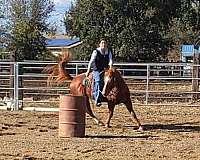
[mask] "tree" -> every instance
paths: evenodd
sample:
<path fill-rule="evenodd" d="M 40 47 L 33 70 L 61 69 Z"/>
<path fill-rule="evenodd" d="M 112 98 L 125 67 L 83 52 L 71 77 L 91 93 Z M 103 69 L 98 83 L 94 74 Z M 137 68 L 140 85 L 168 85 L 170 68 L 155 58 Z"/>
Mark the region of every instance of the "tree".
<path fill-rule="evenodd" d="M 6 47 L 8 46 L 8 42 L 9 38 L 8 29 L 6 18 L 6 3 L 5 5 L 4 1 L 0 0 L 0 58 L 2 59 L 7 58 L 7 54 L 3 51 L 6 51 Z"/>
<path fill-rule="evenodd" d="M 3 1 L 1 0 L 0 3 L 0 22 L 1 20 L 0 27 L 0 48 L 2 48 L 4 40 L 3 42 L 3 35 L 5 31 L 3 30 L 5 30 L 3 25 L 2 22 L 4 18 L 3 10 L 4 11 L 3 5 Z"/>
<path fill-rule="evenodd" d="M 83 52 L 80 57 L 88 58 L 92 51 L 96 46 L 97 42 L 100 37 L 107 37 L 111 44 L 113 48 L 114 55 L 116 60 L 131 61 L 153 61 L 160 60 L 161 56 L 164 57 L 167 51 L 168 40 L 163 39 L 163 22 L 159 18 L 159 11 L 156 0 L 152 1 L 146 0 L 83 0 L 77 0 L 76 3 L 66 15 L 65 23 L 66 27 L 71 35 L 79 36 L 84 43 L 83 48 Z"/>
<path fill-rule="evenodd" d="M 65 22 L 66 29 L 70 35 L 80 37 L 83 42 L 82 51 L 80 58 L 88 59 L 88 58 L 95 46 L 98 39 L 105 36 L 108 38 L 113 48 L 114 55 L 116 60 L 131 61 L 154 61 L 167 60 L 167 54 L 169 49 L 178 48 L 180 44 L 194 40 L 194 36 L 199 34 L 199 18 L 200 4 L 199 0 L 150 0 L 152 1 L 146 0 L 77 0 L 74 6 L 66 13 Z M 190 34 L 190 41 L 188 41 L 188 38 Z M 183 37 L 181 41 L 179 37 Z"/>
<path fill-rule="evenodd" d="M 11 0 L 10 3 L 11 9 L 10 13 L 11 29 L 11 36 L 12 34 L 10 48 L 15 54 L 15 58 L 17 61 L 22 60 L 33 60 L 44 59 L 45 57 L 46 45 L 45 40 L 46 42 L 46 38 L 44 37 L 44 33 L 48 31 L 48 28 L 47 19 L 52 11 L 53 11 L 54 6 L 51 0 Z"/>
<path fill-rule="evenodd" d="M 189 0 L 191 1 L 185 0 L 180 0 L 179 2 L 179 6 L 177 7 L 177 11 L 173 18 L 172 19 L 169 25 L 170 26 L 168 32 L 168 34 L 166 34 L 167 38 L 171 39 L 173 42 L 172 48 L 177 52 L 179 53 L 180 51 L 180 45 L 185 44 L 194 44 L 197 37 L 198 36 L 200 35 L 200 29 L 199 31 L 200 25 L 200 15 L 199 17 L 200 9 L 200 1 L 198 0 Z"/>

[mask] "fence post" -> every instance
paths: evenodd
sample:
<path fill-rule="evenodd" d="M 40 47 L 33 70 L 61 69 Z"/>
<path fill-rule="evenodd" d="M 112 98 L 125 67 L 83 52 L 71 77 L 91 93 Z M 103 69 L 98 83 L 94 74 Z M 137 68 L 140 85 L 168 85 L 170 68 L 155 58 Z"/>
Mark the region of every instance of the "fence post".
<path fill-rule="evenodd" d="M 14 96 L 14 79 L 15 67 L 15 63 L 10 63 L 10 70 L 9 85 L 9 89 L 10 87 L 9 93 L 9 97 L 11 101 L 12 99 L 11 104 L 13 104 Z"/>
<path fill-rule="evenodd" d="M 192 91 L 194 92 L 192 97 L 194 101 L 195 100 L 198 99 L 198 95 L 199 87 L 198 81 L 199 69 L 198 70 L 199 65 L 198 67 L 199 61 L 199 54 L 196 52 L 199 52 L 195 50 L 195 49 L 194 47 L 193 56 L 193 60 L 192 75 Z"/>
<path fill-rule="evenodd" d="M 19 82 L 18 84 L 19 80 L 18 82 L 19 76 L 18 78 L 19 72 L 19 65 L 20 64 L 16 63 L 14 65 L 14 110 L 19 110 Z"/>
<path fill-rule="evenodd" d="M 192 87 L 193 95 L 192 93 L 193 97 L 192 95 L 193 100 L 199 99 L 198 98 L 199 85 L 198 82 L 198 66 L 197 65 L 193 65 L 192 74 Z"/>
<path fill-rule="evenodd" d="M 76 75 L 78 75 L 78 64 L 76 64 Z"/>
<path fill-rule="evenodd" d="M 148 63 L 147 66 L 147 77 L 146 81 L 147 79 L 146 86 L 146 92 L 145 90 L 146 94 L 146 104 L 148 104 L 149 92 L 149 82 L 150 72 L 150 68 Z"/>

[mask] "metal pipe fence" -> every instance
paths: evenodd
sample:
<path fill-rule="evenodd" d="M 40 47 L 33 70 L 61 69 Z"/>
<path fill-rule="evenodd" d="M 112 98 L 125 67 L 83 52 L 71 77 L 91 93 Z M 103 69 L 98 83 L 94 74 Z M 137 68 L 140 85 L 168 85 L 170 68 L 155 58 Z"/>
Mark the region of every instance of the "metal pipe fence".
<path fill-rule="evenodd" d="M 114 65 L 121 73 L 129 87 L 133 103 L 141 105 L 162 105 L 166 104 L 177 105 L 198 105 L 199 85 L 198 85 L 196 90 L 193 89 L 194 81 L 198 83 L 199 79 L 199 76 L 194 76 L 193 70 L 195 67 L 199 69 L 199 65 L 194 65 L 190 63 L 115 63 Z M 25 62 L 0 62 L 0 106 L 4 106 L 6 109 L 10 108 L 14 110 L 22 109 L 25 107 L 37 106 L 52 107 L 58 107 L 59 94 L 69 94 L 69 82 L 67 82 L 61 86 L 47 87 L 47 73 L 42 72 L 45 66 L 56 64 L 55 62 L 47 62 L 27 61 Z M 74 76 L 81 73 L 86 72 L 88 62 L 77 62 L 70 62 L 66 67 L 70 74 Z M 197 99 L 194 100 L 194 95 L 197 95 Z"/>

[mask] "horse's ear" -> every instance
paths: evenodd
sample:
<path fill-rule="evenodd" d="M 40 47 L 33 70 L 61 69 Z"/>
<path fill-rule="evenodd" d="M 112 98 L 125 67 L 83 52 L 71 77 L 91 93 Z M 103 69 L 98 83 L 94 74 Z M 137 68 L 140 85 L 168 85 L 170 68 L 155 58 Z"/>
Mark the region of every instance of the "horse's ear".
<path fill-rule="evenodd" d="M 119 72 L 120 76 L 122 74 L 118 69 L 117 67 L 114 67 L 112 68 L 113 72 Z"/>
<path fill-rule="evenodd" d="M 115 67 L 110 68 L 110 66 L 107 70 L 114 72 L 115 72 Z"/>
<path fill-rule="evenodd" d="M 122 76 L 122 72 L 116 68 L 115 71 L 121 76 Z"/>

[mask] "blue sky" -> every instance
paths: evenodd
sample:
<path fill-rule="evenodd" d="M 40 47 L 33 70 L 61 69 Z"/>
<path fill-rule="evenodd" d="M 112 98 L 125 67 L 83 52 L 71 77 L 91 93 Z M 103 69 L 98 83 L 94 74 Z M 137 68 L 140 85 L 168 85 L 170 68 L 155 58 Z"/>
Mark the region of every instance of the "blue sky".
<path fill-rule="evenodd" d="M 63 17 L 65 13 L 70 7 L 73 2 L 75 2 L 75 0 L 51 0 L 54 2 L 55 6 L 55 12 L 54 10 L 51 14 L 51 17 L 49 19 L 50 24 L 54 26 L 55 24 L 57 27 L 57 31 L 60 33 L 64 33 L 65 28 L 62 22 L 61 22 L 63 19 Z M 5 22 L 6 24 L 6 22 L 1 20 L 0 23 L 1 24 L 3 24 Z"/>
<path fill-rule="evenodd" d="M 62 21 L 64 14 L 66 11 L 67 10 L 70 8 L 72 2 L 76 1 L 74 0 L 53 0 L 55 5 L 55 10 L 56 11 L 52 12 L 52 18 L 50 18 L 50 23 L 52 24 L 56 23 L 57 25 L 57 29 L 59 33 L 63 33 L 64 31 L 64 26 L 61 21 Z"/>

